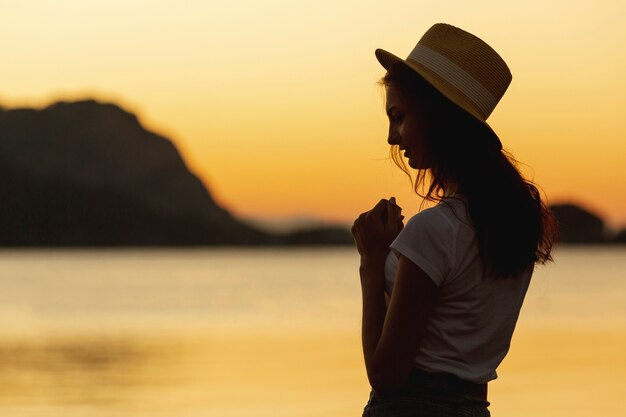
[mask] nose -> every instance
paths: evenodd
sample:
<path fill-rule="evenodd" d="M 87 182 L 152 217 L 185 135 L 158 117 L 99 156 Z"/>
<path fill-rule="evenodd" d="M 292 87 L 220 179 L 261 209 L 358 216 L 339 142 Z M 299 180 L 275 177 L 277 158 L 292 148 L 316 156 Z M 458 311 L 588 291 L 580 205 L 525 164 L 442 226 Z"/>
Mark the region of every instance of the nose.
<path fill-rule="evenodd" d="M 400 136 L 397 131 L 390 126 L 389 129 L 388 135 L 388 139 L 387 141 L 389 145 L 398 145 L 402 142 Z"/>

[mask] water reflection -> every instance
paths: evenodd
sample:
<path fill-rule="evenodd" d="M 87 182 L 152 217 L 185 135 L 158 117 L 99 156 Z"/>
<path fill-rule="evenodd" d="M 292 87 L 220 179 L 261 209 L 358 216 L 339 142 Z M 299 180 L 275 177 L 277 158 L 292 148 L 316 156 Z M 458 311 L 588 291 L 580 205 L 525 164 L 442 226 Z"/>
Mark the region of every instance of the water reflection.
<path fill-rule="evenodd" d="M 5 339 L 0 342 L 0 416 L 101 416 L 118 415 L 126 417 L 161 416 L 322 416 L 335 417 L 358 414 L 364 405 L 369 391 L 360 354 L 359 329 L 341 332 L 307 328 L 298 332 L 293 329 L 242 329 L 212 333 L 172 334 L 155 337 L 138 334 L 121 337 L 103 334 L 86 336 L 46 337 L 27 339 Z M 619 417 L 626 406 L 623 398 L 625 363 L 622 359 L 626 341 L 625 329 L 604 330 L 584 328 L 568 330 L 537 326 L 536 322 L 529 322 L 519 328 L 510 354 L 499 369 L 500 378 L 490 385 L 493 415 L 525 416 L 526 415 L 579 416 L 594 415 L 597 410 L 604 416 Z M 586 401 L 588 392 L 593 392 L 594 402 Z"/>
<path fill-rule="evenodd" d="M 110 336 L 54 337 L 43 339 L 0 340 L 0 405 L 7 406 L 57 404 L 69 405 L 74 404 L 90 404 L 105 403 L 110 405 L 132 401 L 133 390 L 127 389 L 161 383 L 158 378 L 151 378 L 150 368 L 177 353 L 172 348 L 159 350 L 156 346 L 138 342 L 130 338 L 118 338 Z"/>
<path fill-rule="evenodd" d="M 191 415 L 196 416 L 283 416 L 346 415 L 360 409 L 369 389 L 365 380 L 359 355 L 359 336 L 357 331 L 342 334 L 325 331 L 292 333 L 288 330 L 239 329 L 235 331 L 184 333 L 150 336 L 141 333 L 119 337 L 101 334 L 23 339 L 5 339 L 0 341 L 0 416 L 38 415 L 47 416 L 90 415 L 122 415 L 126 417 Z"/>

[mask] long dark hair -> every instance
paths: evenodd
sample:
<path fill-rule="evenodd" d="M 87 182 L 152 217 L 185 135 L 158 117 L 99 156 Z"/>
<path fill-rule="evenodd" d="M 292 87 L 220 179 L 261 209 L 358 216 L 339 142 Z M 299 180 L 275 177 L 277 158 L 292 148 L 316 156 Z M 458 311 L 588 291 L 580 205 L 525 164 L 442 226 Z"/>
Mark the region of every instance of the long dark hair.
<path fill-rule="evenodd" d="M 414 191 L 426 201 L 439 202 L 444 198 L 446 184 L 456 184 L 457 191 L 466 197 L 468 212 L 477 235 L 480 256 L 487 266 L 498 276 L 515 276 L 536 263 L 552 261 L 551 252 L 556 236 L 556 224 L 554 218 L 543 202 L 537 186 L 531 181 L 524 178 L 516 166 L 517 162 L 511 154 L 495 145 L 492 132 L 480 122 L 449 100 L 416 73 L 403 65 L 392 66 L 380 82 L 385 86 L 392 84 L 400 90 L 409 103 L 420 103 L 418 107 L 427 121 L 426 142 L 420 152 L 426 152 L 430 165 L 428 169 L 418 169 L 414 183 Z M 410 174 L 398 147 L 394 145 L 390 150 L 391 160 L 406 173 Z"/>

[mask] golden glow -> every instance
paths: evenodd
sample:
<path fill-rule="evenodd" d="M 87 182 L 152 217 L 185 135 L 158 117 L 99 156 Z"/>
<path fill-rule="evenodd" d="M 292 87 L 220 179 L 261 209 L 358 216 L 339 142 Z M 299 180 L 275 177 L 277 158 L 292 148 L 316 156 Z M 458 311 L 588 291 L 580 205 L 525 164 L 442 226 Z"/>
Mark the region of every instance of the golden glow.
<path fill-rule="evenodd" d="M 0 339 L 0 350 L 12 355 L 11 372 L 0 374 L 2 399 L 0 405 L 6 415 L 19 415 L 33 401 L 50 416 L 59 416 L 79 403 L 83 408 L 103 412 L 116 410 L 128 416 L 171 416 L 183 410 L 192 410 L 198 416 L 221 415 L 242 416 L 337 416 L 360 415 L 368 399 L 370 389 L 362 359 L 359 329 L 332 330 L 315 328 L 288 330 L 248 328 L 210 333 L 190 333 L 174 332 L 168 335 L 132 334 L 57 334 L 51 339 Z M 623 374 L 626 370 L 623 359 L 625 344 L 624 329 L 557 329 L 535 325 L 518 329 L 510 353 L 498 369 L 500 377 L 489 384 L 490 411 L 493 415 L 520 416 L 621 416 L 626 403 L 623 397 Z"/>
<path fill-rule="evenodd" d="M 116 102 L 138 114 L 147 127 L 173 138 L 191 168 L 204 180 L 219 201 L 239 215 L 260 217 L 312 215 L 331 220 L 349 221 L 383 197 L 396 196 L 408 215 L 416 212 L 420 200 L 411 195 L 409 183 L 387 162 L 386 124 L 377 80 L 383 73 L 372 52 L 379 46 L 404 57 L 433 22 L 444 21 L 473 32 L 491 44 L 510 63 L 514 82 L 489 120 L 510 150 L 527 165 L 552 202 L 567 199 L 588 202 L 614 223 L 626 223 L 626 173 L 623 168 L 626 151 L 624 111 L 626 60 L 623 55 L 626 45 L 626 3 L 569 1 L 542 2 L 458 1 L 442 4 L 399 1 L 392 7 L 378 3 L 350 1 L 289 2 L 285 1 L 113 1 L 103 2 L 27 0 L 0 5 L 0 36 L 3 40 L 1 105 L 44 105 L 55 99 L 91 96 Z"/>

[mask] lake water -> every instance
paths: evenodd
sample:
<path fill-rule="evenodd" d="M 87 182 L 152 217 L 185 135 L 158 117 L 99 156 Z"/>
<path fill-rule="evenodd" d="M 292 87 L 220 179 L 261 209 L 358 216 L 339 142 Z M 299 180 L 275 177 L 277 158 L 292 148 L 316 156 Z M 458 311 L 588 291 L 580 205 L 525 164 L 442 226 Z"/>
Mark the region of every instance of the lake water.
<path fill-rule="evenodd" d="M 112 250 L 5 250 L 0 252 L 0 416 L 225 416 L 360 416 L 369 393 L 360 344 L 361 303 L 357 253 L 351 248 L 301 249 L 222 249 Z M 493 416 L 626 416 L 626 247 L 556 248 L 555 263 L 536 270 L 508 356 L 498 370 L 499 378 L 490 384 L 491 411 Z"/>

